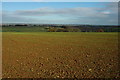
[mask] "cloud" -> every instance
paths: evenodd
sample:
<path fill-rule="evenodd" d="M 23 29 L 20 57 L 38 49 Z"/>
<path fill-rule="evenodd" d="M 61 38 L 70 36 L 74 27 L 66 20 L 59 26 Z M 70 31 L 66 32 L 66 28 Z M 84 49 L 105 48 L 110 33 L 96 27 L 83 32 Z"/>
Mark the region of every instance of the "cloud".
<path fill-rule="evenodd" d="M 107 11 L 103 11 L 102 13 L 107 15 L 111 13 L 112 12 Z"/>
<path fill-rule="evenodd" d="M 31 23 L 53 23 L 70 24 L 74 23 L 72 24 L 117 24 L 118 18 L 117 20 L 118 14 L 118 10 L 117 12 L 118 8 L 116 4 L 118 3 L 109 3 L 111 4 L 107 4 L 106 7 L 101 8 L 93 7 L 83 7 L 67 8 L 61 8 L 57 9 L 57 8 L 44 7 L 31 10 L 21 10 L 13 11 L 9 12 L 11 11 L 6 12 L 8 11 L 3 11 L 4 14 L 2 15 L 3 17 L 3 22 L 14 22 L 12 23 L 16 22 Z"/>
<path fill-rule="evenodd" d="M 7 11 L 4 11 L 2 14 L 2 22 L 5 23 L 24 23 L 24 22 L 28 23 L 32 21 L 37 21 L 37 19 L 30 18 L 26 18 L 22 16 L 17 15 L 13 15 L 13 14 Z"/>
<path fill-rule="evenodd" d="M 74 16 L 75 18 L 75 16 L 90 17 L 105 17 L 107 13 L 107 15 L 112 14 L 112 12 L 110 11 L 106 11 L 102 9 L 98 8 L 94 8 L 82 7 L 78 7 L 76 8 L 65 8 L 61 9 L 49 8 L 42 8 L 31 10 L 20 10 L 16 11 L 13 13 L 14 15 L 25 16 L 42 16 L 51 15 L 66 16 Z"/>

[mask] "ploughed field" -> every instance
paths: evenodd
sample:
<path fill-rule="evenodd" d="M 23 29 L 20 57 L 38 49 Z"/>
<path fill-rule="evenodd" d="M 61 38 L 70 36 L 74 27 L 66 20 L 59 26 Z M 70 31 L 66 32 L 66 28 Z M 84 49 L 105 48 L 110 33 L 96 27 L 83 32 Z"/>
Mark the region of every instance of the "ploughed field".
<path fill-rule="evenodd" d="M 90 33 L 84 32 L 23 32 L 3 32 L 2 38 L 3 42 L 2 47 L 3 52 L 2 55 L 2 74 L 3 78 L 115 78 L 119 77 L 118 58 L 118 34 L 116 33 L 107 33 L 101 32 L 103 33 L 96 32 L 98 33 L 92 32 L 88 32 Z"/>

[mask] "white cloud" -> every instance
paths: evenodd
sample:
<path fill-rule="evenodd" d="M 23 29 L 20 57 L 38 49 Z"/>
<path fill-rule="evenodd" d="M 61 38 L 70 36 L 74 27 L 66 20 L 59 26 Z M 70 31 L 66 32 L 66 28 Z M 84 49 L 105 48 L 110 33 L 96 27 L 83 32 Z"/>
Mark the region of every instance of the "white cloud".
<path fill-rule="evenodd" d="M 104 14 L 110 14 L 112 12 L 106 11 L 101 12 Z"/>

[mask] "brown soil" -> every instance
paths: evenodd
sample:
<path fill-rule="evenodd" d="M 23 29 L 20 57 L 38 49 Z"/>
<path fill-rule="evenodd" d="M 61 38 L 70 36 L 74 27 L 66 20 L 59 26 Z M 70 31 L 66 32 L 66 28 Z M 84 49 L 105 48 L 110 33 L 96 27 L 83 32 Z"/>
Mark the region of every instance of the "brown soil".
<path fill-rule="evenodd" d="M 3 35 L 3 43 L 2 47 L 3 51 L 2 56 L 3 61 L 2 63 L 3 67 L 2 69 L 3 73 L 2 74 L 3 78 L 114 78 L 118 78 L 119 77 L 118 58 L 118 40 L 117 33 L 51 33 L 28 33 L 22 34 L 10 33 L 4 32 Z"/>

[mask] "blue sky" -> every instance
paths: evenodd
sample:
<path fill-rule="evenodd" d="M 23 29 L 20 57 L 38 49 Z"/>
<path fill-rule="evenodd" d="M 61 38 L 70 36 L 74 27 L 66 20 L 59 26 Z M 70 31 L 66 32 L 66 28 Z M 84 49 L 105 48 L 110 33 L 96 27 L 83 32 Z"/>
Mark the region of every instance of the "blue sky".
<path fill-rule="evenodd" d="M 3 2 L 118 2 L 120 0 L 0 0 Z"/>
<path fill-rule="evenodd" d="M 118 15 L 117 8 L 118 10 L 117 3 L 113 2 L 3 2 L 2 5 L 2 13 L 3 23 L 32 23 L 49 24 L 91 24 L 112 25 L 117 25 L 117 17 Z"/>
<path fill-rule="evenodd" d="M 98 2 L 90 2 L 92 3 L 88 2 L 59 2 L 61 3 L 55 2 L 4 2 L 2 6 L 3 8 L 3 10 L 7 10 L 11 11 L 18 10 L 24 10 L 29 9 L 27 10 L 34 9 L 42 7 L 46 7 L 61 8 L 66 8 L 81 7 L 105 7 L 106 4 L 110 4 L 107 2 L 102 3 Z"/>

